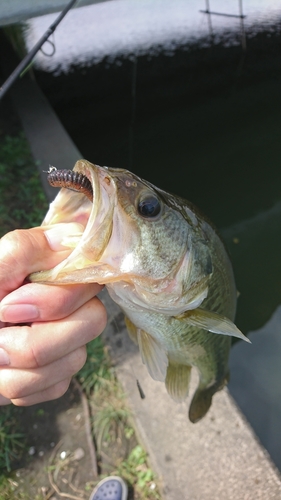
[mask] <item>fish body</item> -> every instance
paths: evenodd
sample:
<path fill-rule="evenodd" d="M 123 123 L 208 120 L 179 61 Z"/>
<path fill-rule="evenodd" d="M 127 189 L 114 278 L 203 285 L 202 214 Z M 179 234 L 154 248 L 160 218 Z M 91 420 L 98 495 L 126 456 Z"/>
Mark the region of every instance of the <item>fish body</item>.
<path fill-rule="evenodd" d="M 139 346 L 142 359 L 153 379 L 165 382 L 168 393 L 176 401 L 183 401 L 188 393 L 191 369 L 195 367 L 199 374 L 199 384 L 190 405 L 189 417 L 192 422 L 200 420 L 208 411 L 214 394 L 225 385 L 228 379 L 228 359 L 232 335 L 246 339 L 233 322 L 235 314 L 237 293 L 231 264 L 225 246 L 212 224 L 186 200 L 165 192 L 126 170 L 98 166 L 81 159 L 72 170 L 87 177 L 92 186 L 93 201 L 83 193 L 63 188 L 52 203 L 42 225 L 75 222 L 81 225 L 81 231 L 61 243 L 73 249 L 70 255 L 53 269 L 32 274 L 31 281 L 59 284 L 95 282 L 105 284 L 111 297 L 123 310 L 128 331 L 131 337 Z"/>

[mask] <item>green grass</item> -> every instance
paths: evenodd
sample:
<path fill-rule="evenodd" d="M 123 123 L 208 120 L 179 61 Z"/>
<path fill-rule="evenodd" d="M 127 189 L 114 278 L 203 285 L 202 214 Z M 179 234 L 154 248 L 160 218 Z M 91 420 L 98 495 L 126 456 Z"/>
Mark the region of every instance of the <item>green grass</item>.
<path fill-rule="evenodd" d="M 135 497 L 144 500 L 160 500 L 160 495 L 155 480 L 155 475 L 148 464 L 148 458 L 146 453 L 140 445 L 137 445 L 131 452 L 126 460 L 122 461 L 121 463 L 113 474 L 120 476 L 130 485 L 134 487 Z"/>
<path fill-rule="evenodd" d="M 111 361 L 107 351 L 100 337 L 98 337 L 87 345 L 87 360 L 85 364 L 78 374 L 78 378 L 81 385 L 87 396 L 89 396 L 94 393 L 110 384 L 112 379 L 113 374 Z"/>
<path fill-rule="evenodd" d="M 12 461 L 19 460 L 22 454 L 24 447 L 24 435 L 18 431 L 18 414 L 12 406 L 7 406 L 5 407 L 1 407 L 0 414 L 0 478 L 1 476 L 1 471 L 11 471 L 11 465 Z"/>
<path fill-rule="evenodd" d="M 5 136 L 0 140 L 0 237 L 6 233 L 17 228 L 27 228 L 40 225 L 48 208 L 48 203 L 42 188 L 38 169 L 33 160 L 30 151 L 27 141 L 22 133 L 15 137 Z"/>
<path fill-rule="evenodd" d="M 101 449 L 103 441 L 111 442 L 117 439 L 120 434 L 126 428 L 130 414 L 124 400 L 124 395 L 117 380 L 106 348 L 103 344 L 102 339 L 98 337 L 87 345 L 87 360 L 84 366 L 77 375 L 77 377 L 90 402 L 94 416 L 92 424 L 93 432 L 98 449 Z"/>

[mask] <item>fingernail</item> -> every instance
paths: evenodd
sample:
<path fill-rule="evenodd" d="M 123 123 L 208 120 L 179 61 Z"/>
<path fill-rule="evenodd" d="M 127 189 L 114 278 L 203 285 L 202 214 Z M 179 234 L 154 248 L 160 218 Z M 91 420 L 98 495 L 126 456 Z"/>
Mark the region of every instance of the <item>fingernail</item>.
<path fill-rule="evenodd" d="M 0 365 L 2 366 L 11 364 L 10 363 L 10 359 L 8 353 L 2 348 L 0 348 Z"/>
<path fill-rule="evenodd" d="M 1 320 L 5 322 L 14 323 L 30 321 L 35 319 L 39 317 L 39 312 L 36 306 L 29 304 L 17 304 L 13 305 L 11 304 L 9 305 L 3 305 L 0 310 L 1 314 Z"/>
<path fill-rule="evenodd" d="M 56 224 L 52 227 L 44 232 L 50 246 L 52 250 L 57 251 L 64 250 L 68 247 L 75 247 L 82 235 L 84 230 L 84 226 L 78 223 L 59 223 L 61 224 Z"/>

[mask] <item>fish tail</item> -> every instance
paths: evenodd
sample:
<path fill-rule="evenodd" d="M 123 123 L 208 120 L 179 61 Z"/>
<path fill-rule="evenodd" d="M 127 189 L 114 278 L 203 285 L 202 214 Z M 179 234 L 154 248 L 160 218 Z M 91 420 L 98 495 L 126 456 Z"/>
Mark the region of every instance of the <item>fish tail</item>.
<path fill-rule="evenodd" d="M 189 410 L 189 418 L 192 423 L 196 423 L 204 417 L 208 411 L 211 405 L 214 392 L 211 387 L 207 389 L 197 389 L 192 400 Z"/>
<path fill-rule="evenodd" d="M 207 388 L 200 385 L 199 386 L 194 395 L 189 409 L 189 418 L 192 423 L 196 423 L 204 417 L 208 411 L 212 403 L 212 398 L 215 393 L 220 390 L 228 383 L 229 379 L 229 373 L 227 373 L 225 377 L 221 380 L 219 384 L 217 383 Z"/>

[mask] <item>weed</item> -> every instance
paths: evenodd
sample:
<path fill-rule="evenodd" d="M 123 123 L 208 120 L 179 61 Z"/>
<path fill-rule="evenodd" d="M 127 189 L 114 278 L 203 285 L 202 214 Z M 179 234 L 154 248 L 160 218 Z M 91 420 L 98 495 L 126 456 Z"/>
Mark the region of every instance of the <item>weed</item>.
<path fill-rule="evenodd" d="M 92 410 L 93 418 L 93 431 L 98 449 L 101 449 L 103 441 L 111 442 L 119 438 L 128 426 L 128 420 L 130 417 L 130 412 L 127 407 L 122 389 L 116 378 L 107 350 L 99 336 L 87 345 L 87 360 L 85 366 L 78 372 L 78 378 L 89 399 Z"/>
<path fill-rule="evenodd" d="M 99 389 L 110 384 L 112 377 L 111 362 L 107 350 L 99 336 L 87 345 L 87 360 L 84 366 L 79 372 L 77 376 L 82 387 L 88 396 L 93 392 L 97 393 Z"/>
<path fill-rule="evenodd" d="M 18 54 L 21 59 L 26 55 L 26 48 L 24 36 L 24 32 L 27 31 L 28 27 L 27 23 L 22 22 L 21 23 L 13 24 L 5 26 L 2 29 L 6 36 L 10 41 L 14 49 Z"/>
<path fill-rule="evenodd" d="M 119 384 L 116 380 L 112 380 L 112 384 L 110 388 L 103 389 L 93 398 L 92 407 L 92 412 L 94 416 L 93 421 L 93 429 L 97 445 L 99 451 L 102 447 L 102 443 L 106 441 L 108 443 L 118 440 L 121 440 L 121 436 L 125 433 L 125 430 L 128 426 L 128 422 L 131 414 L 126 404 L 124 396 Z"/>
<path fill-rule="evenodd" d="M 42 187 L 38 170 L 32 158 L 28 143 L 23 134 L 19 133 L 16 137 L 5 136 L 1 138 L 0 147 L 0 236 L 16 228 L 27 228 L 40 225 L 47 210 L 48 204 L 44 193 Z"/>
<path fill-rule="evenodd" d="M 160 500 L 160 495 L 157 487 L 154 481 L 155 477 L 154 473 L 148 465 L 148 458 L 146 453 L 139 444 L 131 452 L 126 460 L 122 461 L 115 471 L 111 473 L 120 476 L 126 480 L 129 485 L 134 488 L 136 500 Z"/>
<path fill-rule="evenodd" d="M 24 489 L 20 487 L 22 480 L 18 477 L 17 473 L 9 474 L 9 477 L 0 476 L 0 500 L 31 500 L 30 497 L 29 493 L 24 491 Z M 31 499 L 34 500 L 46 500 L 46 496 L 43 491 L 42 494 L 40 491 Z"/>
<path fill-rule="evenodd" d="M 16 412 L 14 407 L 10 406 L 1 407 L 0 412 L 0 481 L 1 479 L 1 471 L 11 471 L 11 463 L 18 460 L 21 456 L 24 448 L 24 441 L 23 439 L 24 435 L 18 431 L 18 412 Z"/>

